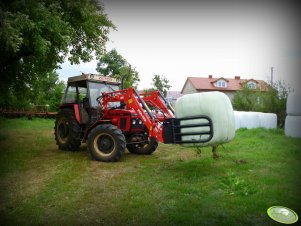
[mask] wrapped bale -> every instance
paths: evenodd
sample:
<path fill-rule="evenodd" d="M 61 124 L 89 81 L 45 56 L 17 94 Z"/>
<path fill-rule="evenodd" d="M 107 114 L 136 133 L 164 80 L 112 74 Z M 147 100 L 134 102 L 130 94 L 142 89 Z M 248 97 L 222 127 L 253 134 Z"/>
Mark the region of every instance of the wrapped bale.
<path fill-rule="evenodd" d="M 236 130 L 240 128 L 241 128 L 240 121 L 240 116 L 241 112 L 238 111 L 234 111 L 235 124 L 235 128 Z"/>
<path fill-rule="evenodd" d="M 287 110 L 287 114 L 293 116 L 301 116 L 301 93 L 291 93 L 288 95 L 287 102 L 287 106 L 286 104 Z"/>
<path fill-rule="evenodd" d="M 285 134 L 288 136 L 299 138 L 301 137 L 301 116 L 292 116 L 288 115 L 285 120 Z"/>
<path fill-rule="evenodd" d="M 240 123 L 240 128 L 245 128 L 249 129 L 256 128 L 260 127 L 260 123 L 259 116 L 258 112 L 240 112 L 240 117 L 239 115 Z"/>
<path fill-rule="evenodd" d="M 243 128 L 249 128 L 247 129 L 262 127 L 268 129 L 278 128 L 277 127 L 277 115 L 273 113 L 252 112 L 237 111 L 234 111 L 236 129 Z"/>
<path fill-rule="evenodd" d="M 259 113 L 260 127 L 262 127 L 268 129 L 272 129 L 277 128 L 277 115 L 273 113 Z"/>
<path fill-rule="evenodd" d="M 209 142 L 203 143 L 198 143 L 195 145 L 204 146 L 213 145 L 225 143 L 230 141 L 234 138 L 235 134 L 235 122 L 233 110 L 232 105 L 228 97 L 224 94 L 220 92 L 206 92 L 204 93 L 199 93 L 189 94 L 185 95 L 178 99 L 175 105 L 176 115 L 177 118 L 192 116 L 205 115 L 211 118 L 213 125 L 213 138 Z M 180 132 L 191 132 L 206 131 L 206 128 L 198 127 L 192 128 L 182 128 Z M 180 125 L 187 125 L 191 124 L 204 123 L 201 119 L 196 119 L 188 121 L 182 121 Z M 200 135 L 183 136 L 182 139 L 183 141 L 188 140 L 200 140 Z M 207 135 L 201 135 L 204 136 L 209 136 Z"/>
<path fill-rule="evenodd" d="M 249 121 L 249 128 L 256 128 L 260 127 L 260 120 L 259 113 L 257 112 L 250 112 L 248 113 Z"/>

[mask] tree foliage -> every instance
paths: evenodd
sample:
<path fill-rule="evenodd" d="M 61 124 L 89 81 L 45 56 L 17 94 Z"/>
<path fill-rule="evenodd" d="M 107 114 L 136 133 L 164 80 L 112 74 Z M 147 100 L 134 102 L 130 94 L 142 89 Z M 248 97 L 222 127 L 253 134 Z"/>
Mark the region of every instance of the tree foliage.
<path fill-rule="evenodd" d="M 237 92 L 234 96 L 233 105 L 236 110 L 249 111 L 254 111 L 270 113 L 276 113 L 278 121 L 278 126 L 282 128 L 284 124 L 286 113 L 286 103 L 288 95 L 291 90 L 285 83 L 284 81 L 278 81 L 268 85 L 267 90 L 263 91 L 251 89 L 246 86 L 244 86 L 242 90 Z"/>
<path fill-rule="evenodd" d="M 62 99 L 65 88 L 65 84 L 64 82 L 59 80 L 59 75 L 55 72 L 50 72 L 45 76 L 39 79 L 35 80 L 33 80 L 33 82 L 30 87 L 31 91 L 30 94 L 30 98 L 31 102 L 35 105 L 49 105 L 49 109 L 52 111 L 57 111 L 60 103 Z"/>
<path fill-rule="evenodd" d="M 241 90 L 235 93 L 233 100 L 233 105 L 236 110 L 251 111 L 255 111 L 261 108 L 261 103 L 260 105 L 259 99 L 261 95 L 260 94 L 261 91 L 257 88 L 258 89 L 252 89 L 250 88 L 246 85 L 244 85 Z"/>
<path fill-rule="evenodd" d="M 57 111 L 63 95 L 65 88 L 65 83 L 59 80 L 59 77 L 57 73 L 53 71 L 42 77 L 38 79 L 34 78 L 28 83 L 26 85 L 28 89 L 19 89 L 15 87 L 9 90 L 9 93 L 5 100 L 7 103 L 3 106 L 8 106 L 17 109 L 24 109 L 26 110 L 33 109 L 34 106 L 43 105 L 47 105 L 49 106 L 48 110 L 53 111 Z"/>
<path fill-rule="evenodd" d="M 138 72 L 134 69 L 136 68 L 131 68 L 131 65 L 118 53 L 116 49 L 112 49 L 112 50 L 102 55 L 99 59 L 96 70 L 102 74 L 103 75 L 117 78 L 117 79 L 121 80 L 123 76 L 126 76 L 124 82 L 124 88 L 131 87 L 137 87 L 137 83 L 140 81 Z"/>
<path fill-rule="evenodd" d="M 116 49 L 112 49 L 112 50 L 106 53 L 101 56 L 98 63 L 97 62 L 97 66 L 96 70 L 102 74 L 103 75 L 108 76 L 112 76 L 116 74 L 121 74 L 121 69 L 125 64 L 126 66 L 127 61 L 118 53 Z"/>
<path fill-rule="evenodd" d="M 17 109 L 23 109 L 28 110 L 37 105 L 48 105 L 50 111 L 57 111 L 60 103 L 62 99 L 63 93 L 65 89 L 65 83 L 59 80 L 59 76 L 54 71 L 47 73 L 47 76 L 42 76 L 38 78 L 32 78 L 24 85 L 22 81 L 17 80 L 8 90 L 7 94 L 5 96 L 1 95 L 0 98 L 1 103 L 1 107 Z"/>
<path fill-rule="evenodd" d="M 28 93 L 28 84 L 32 84 L 33 79 L 40 79 L 46 76 L 56 68 L 58 64 L 63 62 L 67 55 L 71 63 L 79 63 L 81 60 L 86 62 L 92 59 L 92 53 L 96 52 L 97 55 L 101 55 L 104 51 L 105 42 L 109 39 L 107 36 L 110 29 L 115 27 L 107 17 L 101 4 L 96 0 L 5 0 L 0 2 L 0 41 L 1 45 L 0 60 L 1 91 L 0 106 L 6 103 L 5 99 L 13 92 L 18 99 L 22 99 L 22 94 Z"/>
<path fill-rule="evenodd" d="M 167 80 L 167 78 L 161 75 L 154 75 L 152 79 L 154 88 L 157 89 L 165 96 L 167 95 L 167 92 L 171 86 L 170 84 L 169 86 L 169 80 Z"/>

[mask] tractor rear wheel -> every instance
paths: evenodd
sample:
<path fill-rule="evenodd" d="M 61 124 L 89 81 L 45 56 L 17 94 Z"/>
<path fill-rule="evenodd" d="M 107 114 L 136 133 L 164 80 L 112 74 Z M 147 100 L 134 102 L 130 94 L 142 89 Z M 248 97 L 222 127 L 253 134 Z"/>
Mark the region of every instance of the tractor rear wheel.
<path fill-rule="evenodd" d="M 58 113 L 56 118 L 54 130 L 55 130 L 55 137 L 56 143 L 61 150 L 75 151 L 78 150 L 81 144 L 80 135 L 81 137 L 81 129 L 79 125 L 74 116 L 74 113 L 72 109 L 61 109 Z"/>
<path fill-rule="evenodd" d="M 149 155 L 151 154 L 157 149 L 158 145 L 158 141 L 153 137 L 151 138 L 149 138 L 147 142 L 143 143 L 133 144 L 128 144 L 127 147 L 128 151 L 134 154 L 140 154 Z"/>
<path fill-rule="evenodd" d="M 92 129 L 88 136 L 87 143 L 88 150 L 93 158 L 98 161 L 110 162 L 114 162 L 119 160 L 124 152 L 126 145 L 125 138 L 123 134 L 120 129 L 113 125 L 109 124 L 102 124 Z"/>

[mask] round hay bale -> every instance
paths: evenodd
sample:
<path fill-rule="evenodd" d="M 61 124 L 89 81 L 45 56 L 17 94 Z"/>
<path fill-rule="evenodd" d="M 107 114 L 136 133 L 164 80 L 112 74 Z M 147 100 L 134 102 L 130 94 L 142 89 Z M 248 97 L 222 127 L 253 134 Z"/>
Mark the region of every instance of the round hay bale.
<path fill-rule="evenodd" d="M 301 93 L 291 93 L 288 95 L 286 109 L 287 107 L 287 114 L 293 116 L 301 116 Z"/>
<path fill-rule="evenodd" d="M 287 136 L 296 137 L 300 138 L 301 136 L 301 116 L 287 116 L 285 120 L 285 133 Z"/>
<path fill-rule="evenodd" d="M 260 127 L 260 123 L 259 116 L 258 112 L 241 112 L 240 115 L 240 128 L 247 128 L 249 129 L 256 128 Z"/>
<path fill-rule="evenodd" d="M 234 111 L 235 124 L 235 128 L 236 130 L 240 128 L 241 128 L 240 120 L 240 116 L 241 112 L 237 111 Z"/>
<path fill-rule="evenodd" d="M 277 115 L 273 113 L 259 113 L 260 127 L 262 127 L 268 129 L 272 129 L 277 128 Z"/>
<path fill-rule="evenodd" d="M 178 118 L 190 116 L 205 115 L 211 118 L 213 125 L 213 129 L 214 133 L 213 138 L 209 142 L 205 143 L 195 144 L 201 146 L 205 146 L 225 143 L 230 141 L 234 138 L 235 134 L 235 122 L 233 110 L 232 105 L 229 98 L 224 94 L 220 92 L 206 92 L 200 93 L 188 94 L 183 96 L 178 99 L 175 105 L 176 115 Z M 194 128 L 185 128 L 181 129 L 181 132 L 192 132 L 203 131 L 207 130 L 199 126 Z M 203 123 L 203 121 L 198 119 L 198 120 L 183 121 L 181 124 L 186 125 L 188 124 Z M 182 140 L 199 140 L 200 136 L 191 135 L 193 136 L 186 136 L 182 137 Z"/>

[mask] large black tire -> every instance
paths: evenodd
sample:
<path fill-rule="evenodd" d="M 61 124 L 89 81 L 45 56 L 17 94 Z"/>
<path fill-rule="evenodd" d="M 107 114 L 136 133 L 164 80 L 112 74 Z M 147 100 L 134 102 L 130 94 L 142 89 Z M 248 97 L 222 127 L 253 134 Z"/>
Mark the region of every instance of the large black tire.
<path fill-rule="evenodd" d="M 81 129 L 79 125 L 74 116 L 74 113 L 72 109 L 61 109 L 58 113 L 56 117 L 55 126 L 54 128 L 55 132 L 55 136 L 56 144 L 58 145 L 59 149 L 69 151 L 77 151 L 79 148 L 81 144 L 81 139 L 80 141 L 81 133 Z"/>
<path fill-rule="evenodd" d="M 127 148 L 131 153 L 136 154 L 148 155 L 152 154 L 157 148 L 158 146 L 158 142 L 155 138 L 151 137 L 153 138 L 149 138 L 148 142 L 139 144 L 129 144 L 128 143 Z"/>
<path fill-rule="evenodd" d="M 88 150 L 91 154 L 92 158 L 98 161 L 110 162 L 114 162 L 119 160 L 123 154 L 125 150 L 126 145 L 125 138 L 123 134 L 120 129 L 113 125 L 109 124 L 103 124 L 98 126 L 91 130 L 88 136 L 87 143 Z"/>

